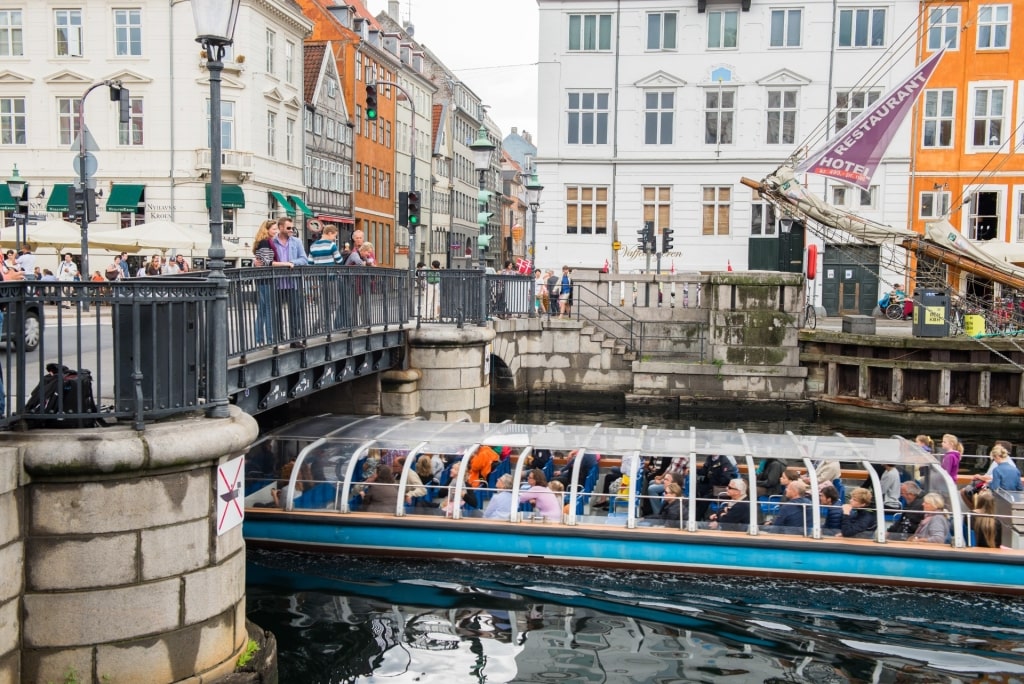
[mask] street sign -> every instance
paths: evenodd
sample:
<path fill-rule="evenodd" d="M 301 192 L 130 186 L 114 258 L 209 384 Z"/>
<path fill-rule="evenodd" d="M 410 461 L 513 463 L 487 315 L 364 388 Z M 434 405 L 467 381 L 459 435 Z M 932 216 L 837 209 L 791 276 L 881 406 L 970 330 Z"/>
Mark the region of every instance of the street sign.
<path fill-rule="evenodd" d="M 83 128 L 85 136 L 85 147 L 86 151 L 99 151 L 100 149 L 98 145 L 88 129 L 88 127 L 83 125 Z M 80 151 L 80 137 L 76 133 L 76 137 L 70 147 L 71 151 L 78 152 Z"/>
<path fill-rule="evenodd" d="M 84 157 L 85 161 L 85 174 L 87 178 L 92 177 L 96 172 L 98 168 L 98 162 L 96 156 L 87 151 Z M 79 155 L 73 156 L 73 168 L 76 175 L 81 176 L 81 161 L 82 157 Z"/>
<path fill-rule="evenodd" d="M 612 249 L 615 251 L 619 251 L 621 248 L 621 243 L 618 241 L 614 241 L 612 244 Z"/>
<path fill-rule="evenodd" d="M 244 482 L 244 456 L 240 456 L 219 466 L 217 470 L 217 534 L 220 535 L 241 524 L 244 518 L 244 513 L 240 503 L 244 496 L 243 486 Z"/>

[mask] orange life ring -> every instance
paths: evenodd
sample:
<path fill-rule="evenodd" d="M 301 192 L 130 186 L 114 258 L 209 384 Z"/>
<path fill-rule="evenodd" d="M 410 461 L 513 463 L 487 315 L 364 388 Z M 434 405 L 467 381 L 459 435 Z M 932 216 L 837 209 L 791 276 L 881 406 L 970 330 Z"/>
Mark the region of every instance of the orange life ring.
<path fill-rule="evenodd" d="M 808 280 L 815 280 L 817 269 L 817 247 L 814 243 L 807 246 L 807 254 L 806 275 Z"/>

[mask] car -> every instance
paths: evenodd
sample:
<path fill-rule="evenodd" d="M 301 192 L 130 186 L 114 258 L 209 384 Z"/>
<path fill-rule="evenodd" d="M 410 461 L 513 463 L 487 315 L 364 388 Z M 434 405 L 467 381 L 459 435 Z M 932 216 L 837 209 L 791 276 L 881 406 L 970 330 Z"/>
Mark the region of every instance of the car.
<path fill-rule="evenodd" d="M 13 346 L 22 348 L 25 352 L 33 352 L 39 345 L 42 337 L 43 325 L 45 318 L 42 301 L 26 300 L 24 307 L 25 313 L 23 321 L 19 319 L 19 315 L 15 306 L 10 306 L 4 314 L 2 340 Z"/>

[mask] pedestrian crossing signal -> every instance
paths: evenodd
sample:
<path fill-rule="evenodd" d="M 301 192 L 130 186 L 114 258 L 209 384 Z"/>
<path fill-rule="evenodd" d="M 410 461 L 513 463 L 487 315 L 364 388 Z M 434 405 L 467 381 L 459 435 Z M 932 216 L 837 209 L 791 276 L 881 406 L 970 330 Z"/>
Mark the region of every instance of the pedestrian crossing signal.
<path fill-rule="evenodd" d="M 420 223 L 420 196 L 419 192 L 413 191 L 407 192 L 407 215 L 408 227 L 412 229 L 416 228 Z"/>

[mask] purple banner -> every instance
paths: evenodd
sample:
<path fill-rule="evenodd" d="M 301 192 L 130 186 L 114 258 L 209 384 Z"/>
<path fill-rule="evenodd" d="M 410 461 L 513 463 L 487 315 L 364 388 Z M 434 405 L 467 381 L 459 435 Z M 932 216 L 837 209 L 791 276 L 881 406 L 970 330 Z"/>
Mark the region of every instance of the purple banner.
<path fill-rule="evenodd" d="M 796 168 L 797 173 L 805 172 L 834 178 L 857 186 L 865 190 L 870 189 L 870 183 L 880 161 L 900 125 L 923 90 L 926 83 L 944 52 L 944 47 L 918 67 L 913 74 L 858 116 L 826 143 L 822 150 L 813 154 Z"/>

